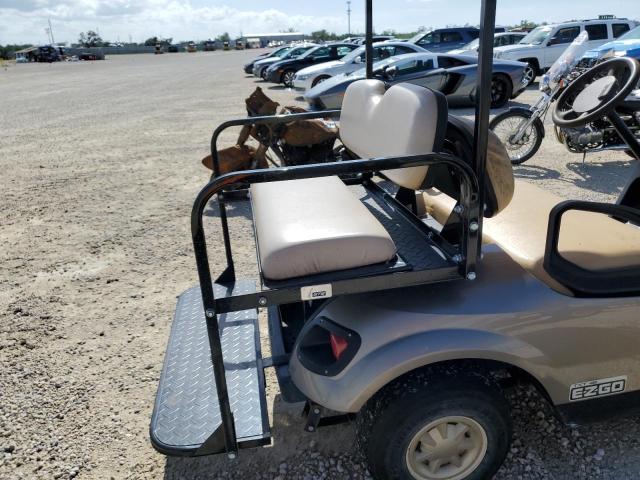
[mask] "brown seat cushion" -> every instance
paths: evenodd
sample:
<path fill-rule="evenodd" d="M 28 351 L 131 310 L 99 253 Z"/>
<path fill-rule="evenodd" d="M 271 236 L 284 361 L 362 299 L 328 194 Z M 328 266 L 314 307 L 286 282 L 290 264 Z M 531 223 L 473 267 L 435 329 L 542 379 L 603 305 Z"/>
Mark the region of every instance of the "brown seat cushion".
<path fill-rule="evenodd" d="M 571 295 L 570 291 L 550 276 L 543 267 L 549 216 L 551 209 L 564 199 L 524 181 L 516 181 L 515 192 L 509 205 L 496 217 L 483 220 L 483 242 L 497 244 L 515 261 L 537 278 L 558 292 Z M 640 266 L 640 228 L 619 222 L 605 215 L 578 211 L 570 211 L 563 216 L 558 250 L 563 257 L 582 268 L 594 271 L 631 266 Z M 425 208 L 441 225 L 445 222 L 455 203 L 450 197 L 432 191 L 423 193 Z"/>

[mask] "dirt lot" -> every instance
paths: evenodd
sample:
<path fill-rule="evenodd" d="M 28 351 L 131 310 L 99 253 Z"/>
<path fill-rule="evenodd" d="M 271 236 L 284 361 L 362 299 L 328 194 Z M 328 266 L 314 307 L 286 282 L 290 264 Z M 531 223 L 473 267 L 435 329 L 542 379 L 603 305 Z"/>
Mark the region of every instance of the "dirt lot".
<path fill-rule="evenodd" d="M 153 451 L 148 440 L 148 425 L 176 296 L 197 281 L 189 234 L 189 212 L 196 193 L 209 177 L 198 161 L 207 153 L 211 132 L 219 122 L 244 115 L 243 100 L 256 84 L 241 72 L 241 65 L 257 53 L 250 51 L 109 57 L 105 62 L 16 65 L 0 70 L 0 192 L 0 448 L 0 478 L 158 479 L 249 478 L 365 478 L 369 477 L 353 449 L 353 432 L 350 426 L 331 427 L 316 435 L 302 433 L 298 407 L 280 403 L 273 377 L 269 377 L 269 403 L 274 413 L 274 447 L 243 452 L 235 463 L 222 458 L 168 460 Z M 512 397 L 517 440 L 498 479 L 572 478 L 637 479 L 640 468 L 640 421 L 638 417 L 577 429 L 561 426 L 532 392 L 519 390 Z M 621 189 L 631 164 L 623 153 L 592 155 L 583 166 L 581 156 L 567 154 L 549 131 L 539 154 L 516 174 L 566 197 L 609 200 Z M 230 212 L 241 272 L 252 276 L 253 258 L 248 211 L 240 204 Z M 267 85 L 267 93 L 283 104 L 292 104 L 293 93 Z M 209 242 L 211 259 L 221 258 L 220 237 L 212 228 Z M 517 101 L 530 104 L 537 93 L 531 89 Z"/>

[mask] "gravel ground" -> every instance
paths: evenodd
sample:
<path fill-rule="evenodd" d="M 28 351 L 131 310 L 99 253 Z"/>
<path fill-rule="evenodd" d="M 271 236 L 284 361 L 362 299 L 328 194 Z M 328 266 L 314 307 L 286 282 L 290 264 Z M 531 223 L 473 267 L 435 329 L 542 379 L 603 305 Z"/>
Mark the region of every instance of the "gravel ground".
<path fill-rule="evenodd" d="M 272 415 L 274 446 L 245 452 L 233 463 L 224 458 L 168 459 L 154 452 L 148 440 L 148 425 L 176 296 L 197 281 L 189 236 L 189 213 L 194 196 L 208 177 L 198 160 L 206 154 L 212 129 L 224 120 L 244 115 L 243 100 L 256 84 L 239 69 L 255 51 L 109 57 L 105 62 L 4 66 L 0 71 L 0 157 L 2 202 L 0 216 L 0 478 L 157 479 L 345 479 L 370 478 L 354 449 L 352 426 L 329 427 L 318 434 L 303 433 L 298 406 L 281 403 L 273 375 L 268 371 L 268 400 Z M 516 430 L 513 448 L 497 479 L 639 479 L 640 417 L 575 429 L 560 425 L 535 392 L 520 388 L 511 395 Z M 593 155 L 583 166 L 581 156 L 567 154 L 549 132 L 538 155 L 515 174 L 569 198 L 611 200 L 621 188 L 631 165 L 622 153 Z M 230 212 L 239 270 L 250 276 L 255 268 L 247 208 L 239 204 Z M 282 104 L 294 103 L 292 92 L 268 86 L 266 92 Z M 222 258 L 218 231 L 209 231 L 210 259 Z M 537 93 L 530 89 L 517 102 L 531 103 Z M 222 140 L 233 142 L 234 132 Z"/>

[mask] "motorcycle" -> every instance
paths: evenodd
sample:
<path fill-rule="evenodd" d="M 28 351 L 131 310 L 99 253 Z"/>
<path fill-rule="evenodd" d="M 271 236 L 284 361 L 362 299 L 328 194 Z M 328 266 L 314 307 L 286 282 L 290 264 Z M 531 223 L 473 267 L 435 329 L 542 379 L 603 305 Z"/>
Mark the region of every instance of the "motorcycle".
<path fill-rule="evenodd" d="M 581 68 L 581 59 L 588 48 L 588 33 L 585 31 L 580 34 L 558 59 L 541 79 L 540 88 L 541 93 L 534 105 L 529 108 L 515 107 L 494 117 L 490 123 L 490 128 L 501 139 L 507 150 L 513 165 L 521 164 L 533 157 L 538 150 L 545 135 L 544 120 L 551 104 L 555 102 L 566 86 L 582 75 L 588 68 Z M 606 117 L 578 128 L 570 128 L 554 126 L 555 138 L 571 152 L 583 154 L 583 161 L 587 153 L 609 150 L 621 150 L 633 155 Z M 621 117 L 640 142 L 640 90 L 636 90 L 619 109 Z"/>

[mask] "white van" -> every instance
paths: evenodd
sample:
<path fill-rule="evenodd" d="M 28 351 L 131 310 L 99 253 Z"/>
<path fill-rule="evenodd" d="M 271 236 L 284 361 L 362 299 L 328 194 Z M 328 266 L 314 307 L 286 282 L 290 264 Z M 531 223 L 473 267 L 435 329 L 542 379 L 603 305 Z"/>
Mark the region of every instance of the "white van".
<path fill-rule="evenodd" d="M 522 61 L 529 65 L 525 72 L 523 81 L 528 85 L 534 80 L 536 76 L 542 73 L 552 65 L 579 34 L 584 30 L 588 31 L 590 48 L 595 48 L 616 38 L 638 25 L 635 21 L 624 18 L 611 18 L 607 16 L 602 16 L 598 19 L 573 21 L 556 24 L 539 26 L 533 30 L 517 44 L 494 48 L 494 58 Z"/>

